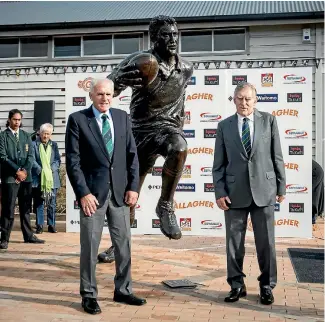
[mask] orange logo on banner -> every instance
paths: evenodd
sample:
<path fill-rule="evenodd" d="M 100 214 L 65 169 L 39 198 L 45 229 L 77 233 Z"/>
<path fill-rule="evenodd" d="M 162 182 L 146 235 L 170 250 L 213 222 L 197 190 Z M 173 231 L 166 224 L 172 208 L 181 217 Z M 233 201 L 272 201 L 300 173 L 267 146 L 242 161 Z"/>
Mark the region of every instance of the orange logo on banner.
<path fill-rule="evenodd" d="M 195 93 L 191 95 L 187 95 L 186 101 L 190 100 L 194 100 L 201 99 L 213 101 L 213 94 L 207 93 Z"/>
<path fill-rule="evenodd" d="M 298 220 L 288 219 L 279 219 L 274 221 L 274 226 L 293 226 L 299 228 L 299 226 L 300 222 Z M 253 227 L 251 219 L 249 218 L 247 222 L 247 230 L 252 232 L 253 231 Z"/>
<path fill-rule="evenodd" d="M 214 203 L 210 201 L 197 201 L 197 200 L 195 201 L 183 202 L 179 203 L 175 201 L 174 200 L 174 205 L 175 209 L 183 209 L 201 207 L 214 208 Z"/>
<path fill-rule="evenodd" d="M 198 148 L 189 148 L 188 150 L 188 154 L 206 154 L 213 155 L 214 150 L 211 148 L 202 147 Z"/>
<path fill-rule="evenodd" d="M 274 112 L 273 110 L 272 115 L 277 116 L 293 116 L 298 117 L 298 112 L 299 114 L 298 110 L 290 109 L 280 109 L 275 111 Z"/>
<path fill-rule="evenodd" d="M 299 226 L 300 222 L 298 220 L 286 219 L 277 219 L 279 220 L 275 220 L 274 223 L 275 226 L 293 226 L 299 228 Z"/>
<path fill-rule="evenodd" d="M 289 170 L 294 170 L 299 171 L 299 165 L 294 163 L 285 163 L 285 168 Z"/>
<path fill-rule="evenodd" d="M 91 77 L 89 77 L 85 79 L 82 81 L 81 79 L 78 83 L 78 87 L 83 89 L 84 91 L 88 92 L 90 91 L 90 87 L 91 81 L 94 79 Z"/>

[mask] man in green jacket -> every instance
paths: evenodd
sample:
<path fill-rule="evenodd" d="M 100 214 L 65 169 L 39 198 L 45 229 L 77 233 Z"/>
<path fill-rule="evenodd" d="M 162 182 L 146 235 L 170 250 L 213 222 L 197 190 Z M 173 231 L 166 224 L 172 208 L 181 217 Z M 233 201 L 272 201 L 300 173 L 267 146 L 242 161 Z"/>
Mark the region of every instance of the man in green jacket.
<path fill-rule="evenodd" d="M 21 129 L 22 113 L 18 109 L 14 109 L 9 112 L 7 124 L 7 129 L 0 134 L 0 160 L 1 164 L 2 198 L 1 202 L 2 206 L 1 226 L 2 228 L 0 244 L 0 249 L 7 249 L 14 221 L 14 214 L 16 198 L 18 197 L 18 201 L 20 217 L 21 227 L 25 243 L 44 243 L 44 241 L 37 238 L 33 233 L 30 222 L 30 210 L 32 194 L 32 185 L 31 170 L 33 162 L 32 142 L 29 134 Z"/>

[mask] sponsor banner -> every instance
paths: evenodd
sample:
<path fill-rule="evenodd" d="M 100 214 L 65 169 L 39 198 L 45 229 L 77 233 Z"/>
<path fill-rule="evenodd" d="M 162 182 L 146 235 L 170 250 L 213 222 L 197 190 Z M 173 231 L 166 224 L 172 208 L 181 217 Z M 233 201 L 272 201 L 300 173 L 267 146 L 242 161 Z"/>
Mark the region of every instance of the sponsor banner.
<path fill-rule="evenodd" d="M 86 97 L 73 97 L 73 100 L 72 105 L 75 106 L 86 106 Z"/>
<path fill-rule="evenodd" d="M 236 86 L 247 82 L 247 75 L 233 75 L 232 78 L 232 85 L 236 85 Z"/>
<path fill-rule="evenodd" d="M 213 192 L 215 191 L 213 183 L 204 183 L 204 192 Z"/>
<path fill-rule="evenodd" d="M 310 218 L 304 214 L 312 207 L 311 199 L 312 145 L 312 67 L 285 67 L 281 68 L 215 69 L 195 69 L 186 89 L 183 119 L 184 123 L 184 135 L 187 141 L 187 160 L 174 196 L 176 221 L 182 226 L 184 235 L 225 236 L 224 212 L 216 207 L 212 171 L 216 130 L 220 122 L 235 113 L 234 90 L 237 85 L 247 81 L 256 87 L 258 101 L 257 109 L 273 114 L 277 119 L 283 156 L 285 163 L 287 191 L 286 198 L 283 203 L 274 205 L 275 215 L 275 235 L 281 237 L 312 237 L 312 226 Z M 161 192 L 163 166 L 166 160 L 159 156 L 155 163 L 149 171 L 142 188 L 136 208 L 136 222 L 131 230 L 132 234 L 162 234 L 159 228 L 159 219 L 154 215 Z M 91 102 L 88 94 L 92 78 L 106 78 L 109 73 L 89 73 L 65 73 L 65 97 L 66 119 L 72 113 L 90 106 Z M 67 232 L 80 232 L 79 206 L 73 202 L 67 202 Z M 128 88 L 113 100 L 113 106 L 129 113 L 129 107 L 132 95 L 132 89 Z M 66 184 L 67 200 L 76 200 L 68 178 Z M 108 233 L 108 228 L 104 226 L 103 233 Z M 248 235 L 253 236 L 252 232 L 248 230 Z M 302 209 L 307 211 L 302 213 Z"/>
<path fill-rule="evenodd" d="M 297 129 L 289 129 L 285 130 L 285 138 L 288 139 L 308 139 L 308 134 L 305 130 Z"/>
<path fill-rule="evenodd" d="M 219 85 L 219 75 L 207 75 L 209 76 L 204 76 L 204 84 L 207 85 Z"/>
<path fill-rule="evenodd" d="M 176 191 L 183 192 L 195 192 L 195 186 L 197 186 L 193 183 L 179 183 L 176 187 Z M 162 186 L 160 185 L 150 185 L 152 184 L 148 185 L 148 189 L 151 190 L 160 190 Z"/>
<path fill-rule="evenodd" d="M 212 220 L 201 220 L 201 229 L 205 229 L 212 230 L 222 229 L 223 226 L 221 222 L 216 221 Z"/>
<path fill-rule="evenodd" d="M 306 84 L 306 77 L 301 75 L 293 74 L 287 74 L 283 76 L 284 84 Z"/>
<path fill-rule="evenodd" d="M 302 93 L 287 93 L 287 102 L 302 102 Z"/>
<path fill-rule="evenodd" d="M 308 192 L 308 188 L 306 186 L 298 184 L 287 184 L 286 187 L 286 193 L 291 194 L 303 194 Z"/>
<path fill-rule="evenodd" d="M 257 94 L 257 102 L 278 102 L 278 94 Z"/>
<path fill-rule="evenodd" d="M 292 213 L 304 213 L 304 203 L 289 203 L 289 212 Z"/>
<path fill-rule="evenodd" d="M 160 220 L 158 219 L 152 219 L 152 228 L 160 228 Z"/>
<path fill-rule="evenodd" d="M 280 110 L 276 110 L 272 111 L 272 115 L 277 116 L 291 116 L 298 117 L 299 112 L 298 110 L 290 109 L 278 109 Z"/>
<path fill-rule="evenodd" d="M 201 170 L 200 176 L 212 176 L 212 167 L 201 167 L 200 172 Z"/>
<path fill-rule="evenodd" d="M 180 218 L 180 229 L 183 231 L 190 231 L 192 230 L 191 226 L 192 220 L 191 218 Z"/>
<path fill-rule="evenodd" d="M 265 73 L 261 74 L 261 86 L 264 87 L 273 87 L 273 79 L 274 81 L 273 73 Z"/>
<path fill-rule="evenodd" d="M 192 76 L 189 80 L 187 84 L 190 85 L 196 85 L 196 77 L 194 76 Z"/>
<path fill-rule="evenodd" d="M 297 171 L 298 173 L 299 169 L 299 164 L 295 163 L 285 163 L 285 169 L 290 170 Z"/>
<path fill-rule="evenodd" d="M 213 94 L 204 92 L 200 93 L 196 93 L 190 94 L 186 96 L 186 101 L 201 100 L 209 101 L 213 101 L 214 97 Z"/>
<path fill-rule="evenodd" d="M 216 138 L 217 130 L 218 129 L 204 129 L 204 138 Z"/>
<path fill-rule="evenodd" d="M 184 128 L 183 133 L 184 131 L 184 137 L 187 138 L 195 138 L 195 130 L 185 130 Z"/>
<path fill-rule="evenodd" d="M 289 155 L 304 155 L 304 146 L 300 146 L 302 145 L 298 146 L 290 146 L 288 147 L 288 151 Z"/>
<path fill-rule="evenodd" d="M 220 122 L 222 120 L 222 116 L 218 114 L 214 114 L 209 112 L 205 112 L 200 114 L 200 122 Z"/>

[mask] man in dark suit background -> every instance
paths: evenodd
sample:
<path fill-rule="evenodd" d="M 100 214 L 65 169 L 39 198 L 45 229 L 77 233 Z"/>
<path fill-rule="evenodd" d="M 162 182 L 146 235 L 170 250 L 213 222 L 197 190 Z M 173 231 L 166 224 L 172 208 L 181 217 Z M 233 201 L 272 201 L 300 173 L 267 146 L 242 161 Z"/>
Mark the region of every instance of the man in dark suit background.
<path fill-rule="evenodd" d="M 225 299 L 226 302 L 235 302 L 241 297 L 246 296 L 246 287 L 244 283 L 243 263 L 245 252 L 244 247 L 248 213 L 250 213 L 255 239 L 258 261 L 261 273 L 258 279 L 260 286 L 260 299 L 262 304 L 271 304 L 275 301 L 271 290 L 275 287 L 277 280 L 277 273 L 274 228 L 274 202 L 282 202 L 286 191 L 285 170 L 276 118 L 268 113 L 255 110 L 257 99 L 255 86 L 247 83 L 236 86 L 234 97 L 237 113 L 219 123 L 217 131 L 213 169 L 213 179 L 215 190 L 216 201 L 219 208 L 225 211 L 227 259 L 227 280 L 232 289 Z"/>
<path fill-rule="evenodd" d="M 111 238 L 115 251 L 116 266 L 115 287 L 113 301 L 135 305 L 144 305 L 146 301 L 132 294 L 131 267 L 130 207 L 135 205 L 138 197 L 139 181 L 139 175 L 137 151 L 127 114 L 121 110 L 110 108 L 114 91 L 114 83 L 110 80 L 92 80 L 90 95 L 93 105 L 87 109 L 74 113 L 69 116 L 66 132 L 66 160 L 67 174 L 77 198 L 81 206 L 80 215 L 80 241 L 81 245 L 80 264 L 80 293 L 82 297 L 82 306 L 87 313 L 98 314 L 101 310 L 97 302 L 97 288 L 95 272 L 97 260 L 97 254 L 104 224 L 104 220 L 106 215 Z"/>
<path fill-rule="evenodd" d="M 16 199 L 18 195 L 21 228 L 23 233 L 24 242 L 28 243 L 44 243 L 44 241 L 37 238 L 33 233 L 30 222 L 30 213 L 32 188 L 31 169 L 33 163 L 32 142 L 29 134 L 21 129 L 22 113 L 18 109 L 14 109 L 9 112 L 7 124 L 7 129 L 0 134 L 0 160 L 2 164 L 1 170 L 2 190 L 2 209 L 1 224 L 2 228 L 0 249 L 7 249 L 14 221 L 14 213 Z"/>

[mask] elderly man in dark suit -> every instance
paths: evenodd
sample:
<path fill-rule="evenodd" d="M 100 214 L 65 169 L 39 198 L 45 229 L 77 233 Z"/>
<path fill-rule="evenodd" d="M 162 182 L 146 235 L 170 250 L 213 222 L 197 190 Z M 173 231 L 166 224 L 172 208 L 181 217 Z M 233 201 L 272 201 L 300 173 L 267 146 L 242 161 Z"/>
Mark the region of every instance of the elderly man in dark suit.
<path fill-rule="evenodd" d="M 22 113 L 18 109 L 12 109 L 9 113 L 7 124 L 7 129 L 0 134 L 0 160 L 2 164 L 1 170 L 2 190 L 2 209 L 1 224 L 2 228 L 0 249 L 7 249 L 14 221 L 14 217 L 15 203 L 18 195 L 18 199 L 21 227 L 25 243 L 44 243 L 44 241 L 37 238 L 33 233 L 30 222 L 30 215 L 32 187 L 31 169 L 33 161 L 32 142 L 29 134 L 21 129 Z"/>
<path fill-rule="evenodd" d="M 282 202 L 286 191 L 285 170 L 276 118 L 268 113 L 255 110 L 257 99 L 255 86 L 247 83 L 236 86 L 234 97 L 237 113 L 220 122 L 218 126 L 215 144 L 215 151 L 213 167 L 213 178 L 216 201 L 219 208 L 225 211 L 227 258 L 227 280 L 232 289 L 225 299 L 226 302 L 235 302 L 241 297 L 246 296 L 246 288 L 244 282 L 243 264 L 245 252 L 244 245 L 248 214 L 250 213 L 254 232 L 258 261 L 261 273 L 258 279 L 260 286 L 260 299 L 262 304 L 271 304 L 275 301 L 271 290 L 275 287 L 277 280 L 277 273 L 274 228 L 274 202 Z"/>
<path fill-rule="evenodd" d="M 97 302 L 97 289 L 95 272 L 97 260 L 97 254 L 104 224 L 104 220 L 106 215 L 112 241 L 115 251 L 116 267 L 114 301 L 134 305 L 144 305 L 146 301 L 132 294 L 131 267 L 130 206 L 134 206 L 138 200 L 139 178 L 139 171 L 137 151 L 127 114 L 121 110 L 110 108 L 114 92 L 114 83 L 110 80 L 92 80 L 90 95 L 93 105 L 87 109 L 74 113 L 69 116 L 66 132 L 66 160 L 67 174 L 77 198 L 81 204 L 80 219 L 80 240 L 81 244 L 80 265 L 80 293 L 82 297 L 82 306 L 87 313 L 98 314 L 101 310 Z"/>
<path fill-rule="evenodd" d="M 61 160 L 57 143 L 51 140 L 51 136 L 53 132 L 53 125 L 49 123 L 41 124 L 40 131 L 40 135 L 33 142 L 33 152 L 34 160 L 32 170 L 32 181 L 34 201 L 34 207 L 36 211 L 36 224 L 37 228 L 36 233 L 40 235 L 43 231 L 44 219 L 44 205 L 47 204 L 47 218 L 48 232 L 52 233 L 56 233 L 57 231 L 55 224 L 56 220 L 56 198 L 57 192 L 61 185 L 60 180 L 59 172 Z"/>

